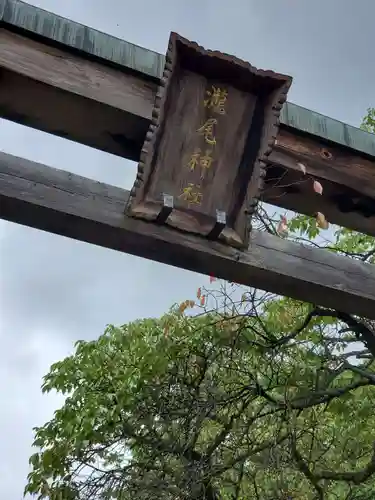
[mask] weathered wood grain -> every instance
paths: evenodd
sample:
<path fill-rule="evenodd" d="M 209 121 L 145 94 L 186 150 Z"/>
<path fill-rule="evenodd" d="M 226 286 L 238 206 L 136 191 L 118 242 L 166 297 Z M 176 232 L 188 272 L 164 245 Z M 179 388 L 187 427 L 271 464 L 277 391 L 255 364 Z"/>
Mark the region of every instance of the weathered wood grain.
<path fill-rule="evenodd" d="M 125 217 L 123 211 L 129 195 L 127 191 L 66 172 L 0 153 L 0 218 L 94 244 L 202 273 L 211 273 L 218 277 L 282 294 L 375 319 L 375 267 L 321 250 L 296 244 L 256 231 L 252 233 L 249 251 L 241 252 L 217 242 L 212 242 L 165 227 L 159 227 L 141 220 Z"/>
<path fill-rule="evenodd" d="M 78 51 L 87 57 L 99 58 L 103 61 L 120 67 L 126 71 L 130 69 L 141 73 L 145 76 L 150 76 L 157 79 L 161 76 L 164 65 L 164 56 L 158 53 L 94 29 L 56 14 L 19 0 L 0 0 L 0 21 L 7 29 L 24 33 L 27 37 L 42 39 L 48 44 L 59 45 L 66 49 Z"/>
<path fill-rule="evenodd" d="M 7 31 L 3 29 L 0 33 L 0 66 L 22 75 L 61 89 L 113 107 L 123 111 L 150 120 L 152 107 L 157 86 L 131 74 L 75 55 Z"/>
<path fill-rule="evenodd" d="M 95 147 L 111 153 L 137 160 L 148 127 L 157 86 L 155 82 L 143 80 L 131 74 L 72 54 L 8 31 L 0 27 L 0 112 L 3 117 Z"/>
<path fill-rule="evenodd" d="M 124 157 L 137 161 L 149 126 L 158 81 L 150 79 L 148 75 L 114 67 L 86 56 L 58 48 L 9 31 L 4 26 L 0 26 L 0 116 L 48 132 Z M 375 236 L 375 158 L 312 135 L 305 134 L 282 124 L 277 139 L 277 145 L 269 159 L 270 164 L 282 168 L 269 170 L 266 179 L 266 188 L 262 200 L 280 207 L 311 215 L 319 211 L 331 222 Z M 323 196 L 316 195 L 311 188 L 311 178 L 319 180 L 323 186 Z M 299 161 L 305 163 L 309 176 L 303 176 L 298 166 Z M 322 151 L 328 151 L 329 157 L 322 156 Z M 290 113 L 290 103 L 285 109 Z"/>
<path fill-rule="evenodd" d="M 160 220 L 166 193 L 173 201 L 173 209 L 162 222 L 179 229 L 215 239 L 219 239 L 238 248 L 248 248 L 252 216 L 255 212 L 262 189 L 265 172 L 265 164 L 274 144 L 279 128 L 280 111 L 286 99 L 293 78 L 272 71 L 259 69 L 236 57 L 208 50 L 172 31 L 170 36 L 164 71 L 156 97 L 150 126 L 142 149 L 128 209 L 130 215 L 148 220 Z M 218 227 L 218 214 L 222 221 Z"/>
<path fill-rule="evenodd" d="M 369 157 L 344 147 L 284 128 L 279 131 L 275 147 L 269 157 L 269 165 L 265 182 L 266 188 L 262 198 L 269 203 L 285 208 L 310 215 L 319 211 L 324 213 L 326 217 L 330 222 L 371 235 L 375 235 L 375 161 Z M 313 180 L 318 180 L 323 188 L 323 195 L 316 194 L 313 189 Z M 306 168 L 306 175 L 301 171 L 301 163 Z"/>
<path fill-rule="evenodd" d="M 165 60 L 164 55 L 110 35 L 19 0 L 0 0 L 0 22 L 8 31 L 17 31 L 30 38 L 42 40 L 45 44 L 59 46 L 63 51 L 71 50 L 81 55 L 84 59 L 94 58 L 104 64 L 109 64 L 128 72 L 129 70 L 137 72 L 143 79 L 152 78 L 157 82 L 162 76 Z M 323 139 L 371 156 L 375 156 L 375 136 L 358 128 L 354 127 L 292 103 L 287 102 L 281 112 L 281 124 L 294 130 L 312 135 L 318 140 Z"/>
<path fill-rule="evenodd" d="M 375 165 L 373 160 L 369 160 L 366 156 L 357 154 L 349 148 L 345 148 L 326 141 L 319 141 L 315 138 L 311 136 L 296 133 L 290 129 L 283 129 L 279 131 L 276 144 L 273 151 L 270 156 L 270 163 L 275 163 L 286 167 L 299 173 L 302 173 L 297 163 L 302 162 L 307 168 L 307 173 L 318 178 L 336 183 L 354 190 L 366 196 L 375 198 Z"/>

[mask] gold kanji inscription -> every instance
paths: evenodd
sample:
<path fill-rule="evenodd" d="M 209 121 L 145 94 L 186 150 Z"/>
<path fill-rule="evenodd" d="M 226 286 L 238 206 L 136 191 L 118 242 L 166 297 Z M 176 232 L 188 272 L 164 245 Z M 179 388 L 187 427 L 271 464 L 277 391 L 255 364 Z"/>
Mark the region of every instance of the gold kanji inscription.
<path fill-rule="evenodd" d="M 211 90 L 206 90 L 207 99 L 204 100 L 204 106 L 209 108 L 220 114 L 225 114 L 225 105 L 228 95 L 228 91 L 219 87 L 212 85 Z"/>
<path fill-rule="evenodd" d="M 201 151 L 202 150 L 198 149 L 191 155 L 190 161 L 188 162 L 188 166 L 192 172 L 193 171 L 194 171 L 196 167 L 198 167 L 200 160 Z"/>
<path fill-rule="evenodd" d="M 208 144 L 213 145 L 217 144 L 216 143 L 216 139 L 214 133 L 214 127 L 217 123 L 217 119 L 213 118 L 209 118 L 197 131 L 199 133 L 203 135 L 204 135 L 205 140 Z"/>
<path fill-rule="evenodd" d="M 188 185 L 182 189 L 182 193 L 178 197 L 181 198 L 185 201 L 186 201 L 190 204 L 194 204 L 199 205 L 202 203 L 203 194 L 199 191 L 200 187 L 200 185 L 195 185 L 192 183 L 188 183 Z"/>
<path fill-rule="evenodd" d="M 188 165 L 191 171 L 195 171 L 195 169 L 200 167 L 202 169 L 201 178 L 203 179 L 205 173 L 212 165 L 214 159 L 211 155 L 212 151 L 207 149 L 203 155 L 201 149 L 197 149 L 192 155 Z"/>

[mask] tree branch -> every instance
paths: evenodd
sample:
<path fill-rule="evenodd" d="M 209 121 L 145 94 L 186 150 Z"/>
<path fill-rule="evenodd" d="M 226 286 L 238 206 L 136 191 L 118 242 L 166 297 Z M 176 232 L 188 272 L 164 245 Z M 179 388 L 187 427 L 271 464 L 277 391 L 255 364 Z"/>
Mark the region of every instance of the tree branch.
<path fill-rule="evenodd" d="M 375 441 L 373 447 L 372 456 L 367 466 L 361 470 L 357 471 L 347 472 L 342 472 L 322 471 L 314 474 L 319 479 L 342 481 L 349 482 L 353 483 L 357 485 L 363 483 L 372 476 L 375 472 Z"/>
<path fill-rule="evenodd" d="M 292 454 L 299 469 L 311 483 L 315 489 L 317 493 L 319 500 L 324 500 L 324 492 L 323 488 L 319 485 L 319 480 L 310 470 L 306 462 L 302 456 L 299 452 L 297 448 L 295 436 L 292 436 L 291 441 L 291 448 Z"/>
<path fill-rule="evenodd" d="M 375 374 L 367 371 L 360 367 L 352 365 L 348 362 L 346 360 L 344 363 L 344 367 L 353 372 L 363 377 L 363 378 L 367 378 L 371 383 L 375 385 Z"/>
<path fill-rule="evenodd" d="M 326 316 L 336 318 L 342 321 L 348 325 L 356 334 L 358 339 L 362 341 L 366 346 L 375 358 L 375 333 L 365 324 L 363 320 L 354 318 L 354 317 L 347 313 L 332 310 L 328 309 L 318 308 L 314 311 L 316 316 Z"/>

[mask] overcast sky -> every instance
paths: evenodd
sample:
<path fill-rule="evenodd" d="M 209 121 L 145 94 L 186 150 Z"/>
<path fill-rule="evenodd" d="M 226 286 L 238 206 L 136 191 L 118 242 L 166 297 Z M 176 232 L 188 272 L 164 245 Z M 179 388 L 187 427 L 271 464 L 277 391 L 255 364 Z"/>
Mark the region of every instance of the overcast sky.
<path fill-rule="evenodd" d="M 31 229 L 0 221 L 0 334 L 2 346 L 0 353 L 0 389 L 2 401 L 0 416 L 0 497 L 5 500 L 21 500 L 34 426 L 44 424 L 61 400 L 40 394 L 41 378 L 51 364 L 69 354 L 75 341 L 79 339 L 94 339 L 102 333 L 107 323 L 121 324 L 136 318 L 161 314 L 175 302 L 194 296 L 196 288 L 208 280 L 198 275 Z M 375 21 L 375 0 L 185 0 L 136 0 L 33 0 L 33 4 L 92 27 L 159 52 L 165 53 L 170 31 L 175 31 L 206 46 L 239 56 L 262 68 L 271 69 L 293 75 L 294 81 L 289 96 L 290 101 L 354 125 L 358 126 L 368 106 L 375 105 L 374 80 L 373 29 Z M 0 150 L 126 188 L 131 188 L 136 164 L 98 151 L 4 121 L 0 121 Z"/>

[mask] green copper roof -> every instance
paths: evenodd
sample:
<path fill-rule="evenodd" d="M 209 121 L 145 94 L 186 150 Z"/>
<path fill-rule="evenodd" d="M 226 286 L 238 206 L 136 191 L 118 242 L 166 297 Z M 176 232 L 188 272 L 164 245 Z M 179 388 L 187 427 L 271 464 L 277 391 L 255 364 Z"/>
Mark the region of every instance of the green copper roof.
<path fill-rule="evenodd" d="M 98 31 L 18 0 L 0 0 L 0 20 L 2 24 L 6 24 L 46 38 L 53 41 L 95 56 L 107 61 L 157 79 L 161 77 L 164 65 L 164 56 L 160 54 Z M 301 107 L 291 103 L 286 103 L 283 108 L 280 121 L 285 125 L 373 156 L 375 156 L 375 135 Z"/>
<path fill-rule="evenodd" d="M 96 56 L 105 60 L 127 67 L 156 78 L 162 74 L 165 56 L 103 33 L 31 5 L 18 0 L 0 0 L 0 20 L 4 23 L 21 29 Z"/>

